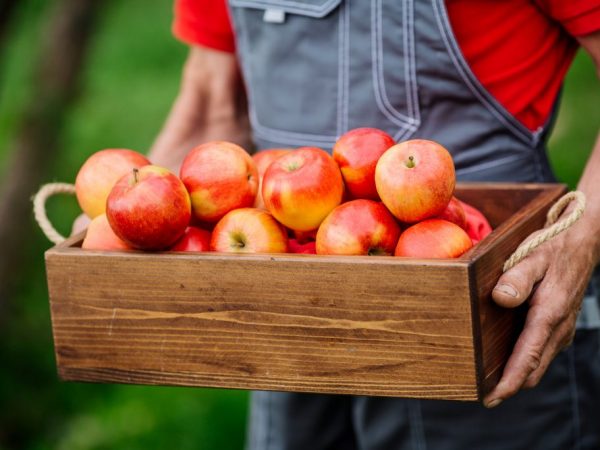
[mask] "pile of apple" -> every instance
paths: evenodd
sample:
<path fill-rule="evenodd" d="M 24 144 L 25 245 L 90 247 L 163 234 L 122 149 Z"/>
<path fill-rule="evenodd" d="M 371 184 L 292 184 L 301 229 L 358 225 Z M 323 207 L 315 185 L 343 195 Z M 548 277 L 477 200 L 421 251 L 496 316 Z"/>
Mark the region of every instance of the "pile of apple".
<path fill-rule="evenodd" d="M 454 163 L 448 151 L 434 141 L 410 140 L 398 144 L 385 132 L 371 128 L 359 128 L 346 133 L 336 143 L 332 156 L 317 147 L 263 150 L 252 156 L 236 144 L 220 141 L 205 143 L 193 149 L 184 160 L 178 177 L 166 169 L 152 165 L 144 156 L 130 150 L 113 149 L 100 151 L 89 158 L 79 171 L 76 181 L 76 195 L 83 210 L 92 220 L 82 246 L 86 249 L 118 250 L 122 249 L 272 253 L 290 252 L 335 255 L 390 255 L 426 258 L 456 258 L 473 246 L 463 208 L 469 207 L 453 197 L 455 185 Z"/>

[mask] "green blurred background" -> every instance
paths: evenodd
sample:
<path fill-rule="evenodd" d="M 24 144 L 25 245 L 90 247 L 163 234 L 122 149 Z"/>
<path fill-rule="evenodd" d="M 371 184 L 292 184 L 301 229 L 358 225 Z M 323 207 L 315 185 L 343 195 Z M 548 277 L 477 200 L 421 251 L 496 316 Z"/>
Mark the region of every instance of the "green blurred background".
<path fill-rule="evenodd" d="M 0 449 L 63 450 L 98 449 L 241 449 L 244 441 L 247 393 L 237 391 L 68 383 L 58 381 L 55 368 L 43 258 L 43 253 L 50 245 L 31 219 L 23 225 L 29 236 L 21 249 L 21 263 L 10 272 L 13 288 L 9 298 L 0 299 L 6 304 L 0 319 Z M 106 147 L 121 147 L 147 151 L 158 131 L 177 92 L 181 68 L 187 49 L 171 37 L 172 4 L 170 0 L 143 2 L 136 0 L 117 0 L 103 3 L 87 55 L 80 89 L 59 131 L 59 148 L 46 170 L 44 181 L 73 181 L 78 168 L 91 153 Z M 5 176 L 12 142 L 25 108 L 34 92 L 33 68 L 44 37 L 44 27 L 52 2 L 41 0 L 23 0 L 18 3 L 1 47 L 0 70 L 0 175 Z M 566 81 L 560 114 L 550 146 L 552 162 L 561 180 L 575 186 L 600 125 L 600 90 L 591 59 L 580 52 Z M 61 232 L 68 233 L 72 221 L 79 213 L 73 198 L 59 197 L 48 202 L 49 216 Z"/>

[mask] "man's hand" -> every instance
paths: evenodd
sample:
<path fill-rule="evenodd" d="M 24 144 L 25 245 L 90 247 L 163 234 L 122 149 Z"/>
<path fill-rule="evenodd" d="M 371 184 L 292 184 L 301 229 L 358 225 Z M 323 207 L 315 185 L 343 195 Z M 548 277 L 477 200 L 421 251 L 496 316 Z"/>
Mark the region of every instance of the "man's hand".
<path fill-rule="evenodd" d="M 582 219 L 566 231 L 540 246 L 529 256 L 504 274 L 499 280 L 493 292 L 493 299 L 501 306 L 513 308 L 529 300 L 529 308 L 524 329 L 519 338 L 504 370 L 502 378 L 496 387 L 486 398 L 484 402 L 487 407 L 496 406 L 503 400 L 513 395 L 522 388 L 530 388 L 537 385 L 553 359 L 561 350 L 570 345 L 574 337 L 576 320 L 587 284 L 597 260 L 590 238 L 592 231 Z"/>
<path fill-rule="evenodd" d="M 500 306 L 515 307 L 528 300 L 529 306 L 525 326 L 506 365 L 500 382 L 484 400 L 486 407 L 493 407 L 522 389 L 536 386 L 556 355 L 572 342 L 575 332 L 575 324 L 585 290 L 593 269 L 600 260 L 600 169 L 600 140 L 599 136 L 578 186 L 587 197 L 587 206 L 583 217 L 569 229 L 540 246 L 529 256 L 504 274 L 499 280 L 493 292 L 493 298 Z M 600 78 L 600 31 L 580 38 L 579 43 L 593 58 Z"/>

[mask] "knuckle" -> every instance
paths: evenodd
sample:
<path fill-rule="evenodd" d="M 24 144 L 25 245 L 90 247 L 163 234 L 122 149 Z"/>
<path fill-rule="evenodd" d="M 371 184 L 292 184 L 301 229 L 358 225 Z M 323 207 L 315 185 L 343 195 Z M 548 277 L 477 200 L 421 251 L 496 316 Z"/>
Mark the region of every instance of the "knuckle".
<path fill-rule="evenodd" d="M 567 311 L 561 308 L 551 308 L 545 307 L 544 309 L 540 308 L 539 313 L 538 320 L 541 326 L 546 328 L 547 330 L 551 330 L 567 318 Z"/>
<path fill-rule="evenodd" d="M 564 350 L 571 346 L 573 344 L 575 337 L 575 331 L 574 329 L 566 335 L 563 339 L 561 343 L 561 349 Z"/>
<path fill-rule="evenodd" d="M 528 373 L 530 373 L 534 371 L 540 366 L 541 362 L 541 351 L 534 349 L 530 349 L 528 353 L 527 352 L 526 365 L 527 370 L 528 368 Z"/>
<path fill-rule="evenodd" d="M 536 374 L 528 378 L 524 384 L 523 387 L 527 389 L 531 389 L 537 386 L 539 383 L 541 379 L 541 375 Z"/>

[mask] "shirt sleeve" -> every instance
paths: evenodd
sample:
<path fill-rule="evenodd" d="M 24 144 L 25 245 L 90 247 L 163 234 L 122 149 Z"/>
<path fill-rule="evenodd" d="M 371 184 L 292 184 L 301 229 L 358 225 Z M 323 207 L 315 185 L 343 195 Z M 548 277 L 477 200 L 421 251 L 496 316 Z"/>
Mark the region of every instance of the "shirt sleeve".
<path fill-rule="evenodd" d="M 600 30 L 600 2 L 597 0 L 539 0 L 538 3 L 543 10 L 552 18 L 561 24 L 569 34 L 576 37 L 586 35 Z"/>
<path fill-rule="evenodd" d="M 198 45 L 230 53 L 235 52 L 235 40 L 227 6 L 225 0 L 175 0 L 175 15 L 172 30 L 176 38 L 190 45 Z"/>

